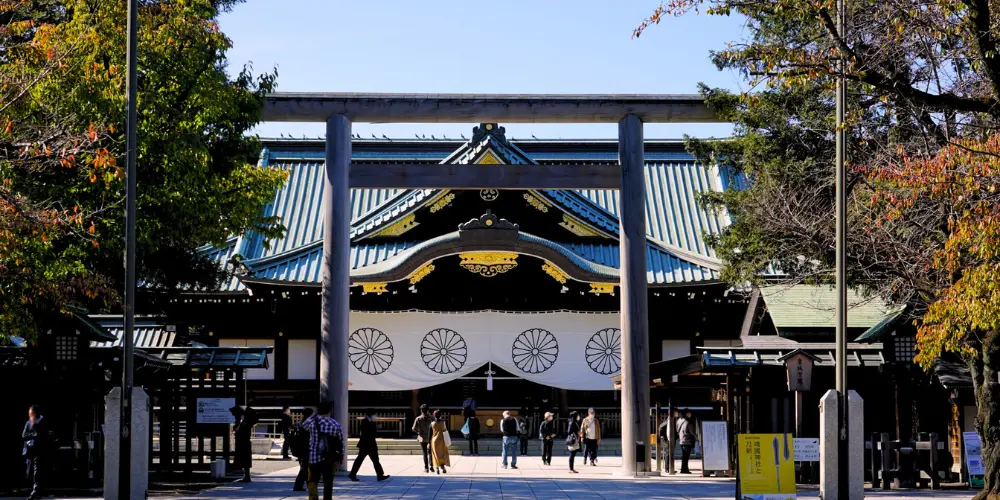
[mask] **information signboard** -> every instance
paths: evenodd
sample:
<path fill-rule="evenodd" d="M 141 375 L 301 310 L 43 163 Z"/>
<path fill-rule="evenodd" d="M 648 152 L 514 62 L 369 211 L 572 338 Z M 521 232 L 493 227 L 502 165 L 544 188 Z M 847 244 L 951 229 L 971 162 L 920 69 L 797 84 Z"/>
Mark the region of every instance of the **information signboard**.
<path fill-rule="evenodd" d="M 235 419 L 230 410 L 236 405 L 235 398 L 197 398 L 196 419 L 196 423 L 201 424 L 231 424 L 235 423 Z"/>
<path fill-rule="evenodd" d="M 791 434 L 739 434 L 738 439 L 738 454 L 741 494 L 744 499 L 763 500 L 794 499 L 796 491 L 794 460 L 794 441 Z"/>
<path fill-rule="evenodd" d="M 820 460 L 819 438 L 794 438 L 794 462 L 819 462 Z"/>
<path fill-rule="evenodd" d="M 702 421 L 702 436 L 703 468 L 706 471 L 726 471 L 730 469 L 729 449 L 727 425 L 726 421 Z"/>
<path fill-rule="evenodd" d="M 979 436 L 977 432 L 963 432 L 963 439 L 965 447 L 965 456 L 968 473 L 971 476 L 981 476 L 985 474 L 985 471 L 981 456 L 981 445 Z"/>

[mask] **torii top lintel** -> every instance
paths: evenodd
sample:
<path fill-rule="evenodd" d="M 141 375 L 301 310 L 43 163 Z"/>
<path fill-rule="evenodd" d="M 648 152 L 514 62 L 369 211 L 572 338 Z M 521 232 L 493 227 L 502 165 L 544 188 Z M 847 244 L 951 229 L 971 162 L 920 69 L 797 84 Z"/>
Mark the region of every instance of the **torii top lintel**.
<path fill-rule="evenodd" d="M 471 123 L 484 122 L 523 123 L 616 123 L 626 115 L 633 114 L 646 123 L 708 123 L 724 121 L 708 108 L 700 95 L 692 94 L 436 94 L 278 92 L 267 96 L 262 120 L 284 122 L 324 122 L 331 116 L 344 115 L 353 122 L 374 123 Z"/>

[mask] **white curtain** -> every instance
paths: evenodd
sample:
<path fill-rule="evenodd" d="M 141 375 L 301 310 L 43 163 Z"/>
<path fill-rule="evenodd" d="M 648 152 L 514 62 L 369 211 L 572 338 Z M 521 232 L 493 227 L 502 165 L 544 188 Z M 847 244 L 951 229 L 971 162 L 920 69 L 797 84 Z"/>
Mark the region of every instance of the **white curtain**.
<path fill-rule="evenodd" d="M 564 311 L 532 313 L 486 311 L 455 313 L 413 311 L 389 313 L 352 312 L 350 316 L 350 334 L 347 353 L 350 361 L 350 390 L 380 391 L 416 389 L 440 384 L 468 374 L 490 361 L 511 373 L 537 383 L 564 389 L 581 390 L 613 390 L 610 376 L 619 372 L 621 364 L 621 333 L 618 313 L 593 313 Z"/>

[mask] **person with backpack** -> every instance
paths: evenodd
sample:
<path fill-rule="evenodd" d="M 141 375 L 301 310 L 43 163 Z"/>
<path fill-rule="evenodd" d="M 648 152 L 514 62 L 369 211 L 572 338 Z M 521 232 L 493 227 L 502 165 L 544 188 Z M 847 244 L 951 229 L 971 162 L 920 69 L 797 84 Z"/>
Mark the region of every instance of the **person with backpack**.
<path fill-rule="evenodd" d="M 575 458 L 581 447 L 581 436 L 580 415 L 576 410 L 569 413 L 569 422 L 567 428 L 567 433 L 566 442 L 567 448 L 570 454 L 569 459 L 569 472 L 574 473 L 578 473 L 574 467 Z"/>
<path fill-rule="evenodd" d="M 475 410 L 471 409 L 471 407 L 466 407 L 464 411 L 466 421 L 462 429 L 463 434 L 468 441 L 470 456 L 479 456 L 478 442 L 480 434 L 481 424 L 475 414 Z"/>
<path fill-rule="evenodd" d="M 428 411 L 428 406 L 422 403 L 419 408 L 421 413 L 416 417 L 412 426 L 412 431 L 417 434 L 417 440 L 421 447 L 421 451 L 423 458 L 425 473 L 431 472 L 431 452 L 430 448 L 431 440 L 431 424 L 432 418 Z"/>
<path fill-rule="evenodd" d="M 542 443 L 542 461 L 543 465 L 551 465 L 551 462 L 554 440 L 557 434 L 556 428 L 556 424 L 554 420 L 554 414 L 547 411 L 544 415 L 544 419 L 539 428 L 539 438 Z"/>
<path fill-rule="evenodd" d="M 689 467 L 689 459 L 697 441 L 696 425 L 693 421 L 691 412 L 687 409 L 680 418 L 676 422 L 676 434 L 682 450 L 681 474 L 691 474 Z"/>
<path fill-rule="evenodd" d="M 519 415 L 517 419 L 518 423 L 518 438 L 520 446 L 520 454 L 524 456 L 528 455 L 529 426 L 527 418 L 523 415 Z"/>
<path fill-rule="evenodd" d="M 518 449 L 518 423 L 516 419 L 511 416 L 510 411 L 505 410 L 500 424 L 502 435 L 502 465 L 505 470 L 508 466 L 508 456 L 510 459 L 510 468 L 517 469 L 516 465 Z"/>
<path fill-rule="evenodd" d="M 299 471 L 293 484 L 293 491 L 306 491 L 305 487 L 308 477 L 309 435 L 309 430 L 304 427 L 303 423 L 312 416 L 313 412 L 311 408 L 305 408 L 303 414 L 303 421 L 289 427 L 287 441 L 289 450 L 296 458 L 299 464 Z"/>
<path fill-rule="evenodd" d="M 324 500 L 333 500 L 333 484 L 334 472 L 339 464 L 346 458 L 346 440 L 340 423 L 332 418 L 333 403 L 325 400 L 317 407 L 317 412 L 303 423 L 303 427 L 309 430 L 309 469 L 307 483 L 310 500 L 318 500 L 318 483 L 322 479 L 324 487 L 323 494 Z"/>

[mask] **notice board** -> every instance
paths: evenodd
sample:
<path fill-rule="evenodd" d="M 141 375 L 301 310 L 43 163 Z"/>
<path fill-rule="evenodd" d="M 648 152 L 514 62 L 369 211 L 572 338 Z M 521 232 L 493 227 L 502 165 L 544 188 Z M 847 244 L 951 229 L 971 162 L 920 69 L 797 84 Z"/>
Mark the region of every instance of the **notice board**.
<path fill-rule="evenodd" d="M 730 463 L 727 422 L 723 421 L 702 421 L 702 437 L 703 469 L 706 471 L 726 471 L 730 469 Z"/>

